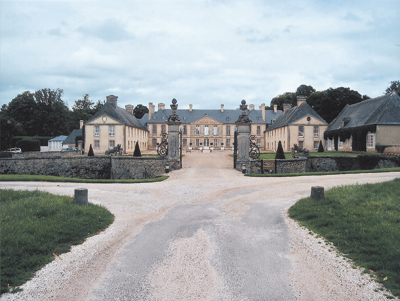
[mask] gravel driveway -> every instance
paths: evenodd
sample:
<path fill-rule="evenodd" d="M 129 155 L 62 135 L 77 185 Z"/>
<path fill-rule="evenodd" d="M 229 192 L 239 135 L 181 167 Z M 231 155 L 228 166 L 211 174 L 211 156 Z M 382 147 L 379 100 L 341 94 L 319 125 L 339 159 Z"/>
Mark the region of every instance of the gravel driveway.
<path fill-rule="evenodd" d="M 381 182 L 400 177 L 400 173 L 317 176 L 286 178 L 247 178 L 232 168 L 232 159 L 227 152 L 215 151 L 209 154 L 196 152 L 185 154 L 182 170 L 171 172 L 168 180 L 158 183 L 134 184 L 87 184 L 28 182 L 0 182 L 0 188 L 41 190 L 56 194 L 72 196 L 75 188 L 89 188 L 89 202 L 106 206 L 115 216 L 115 222 L 105 231 L 62 255 L 39 271 L 34 278 L 23 286 L 23 291 L 14 295 L 4 294 L 0 300 L 345 300 L 386 300 L 382 292 L 375 292 L 380 286 L 373 282 L 336 253 L 333 248 L 300 227 L 287 217 L 287 209 L 299 199 L 309 195 L 312 186 L 323 186 L 327 189 L 339 185 Z"/>

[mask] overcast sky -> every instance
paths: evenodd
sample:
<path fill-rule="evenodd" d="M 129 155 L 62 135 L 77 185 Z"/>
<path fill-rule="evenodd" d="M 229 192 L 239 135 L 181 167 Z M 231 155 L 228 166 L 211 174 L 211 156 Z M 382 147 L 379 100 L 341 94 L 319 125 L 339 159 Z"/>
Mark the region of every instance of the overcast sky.
<path fill-rule="evenodd" d="M 170 104 L 173 97 L 177 99 L 179 108 L 187 108 L 191 103 L 195 108 L 218 109 L 224 103 L 227 110 L 237 108 L 243 99 L 258 106 L 262 103 L 269 105 L 272 98 L 285 92 L 294 92 L 300 84 L 312 85 L 316 90 L 345 86 L 371 97 L 381 96 L 392 80 L 400 80 L 400 0 L 373 0 L 351 1 L 340 0 L 288 1 L 235 0 L 163 1 L 146 0 L 134 1 L 36 1 L 0 0 L 1 22 L 0 65 L 1 71 L 0 104 L 8 103 L 19 94 L 27 90 L 33 91 L 45 88 L 64 89 L 63 99 L 70 107 L 85 94 L 89 94 L 92 101 L 103 100 L 109 95 L 117 95 L 119 106 L 143 104 L 147 106 L 149 102 Z"/>

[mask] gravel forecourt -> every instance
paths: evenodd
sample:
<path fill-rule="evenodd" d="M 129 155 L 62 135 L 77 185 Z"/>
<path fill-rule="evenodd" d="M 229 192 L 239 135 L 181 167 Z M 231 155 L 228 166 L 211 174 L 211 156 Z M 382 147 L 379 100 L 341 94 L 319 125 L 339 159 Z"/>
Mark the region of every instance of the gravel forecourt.
<path fill-rule="evenodd" d="M 400 172 L 392 173 L 266 178 L 246 177 L 232 168 L 233 160 L 226 151 L 215 151 L 211 153 L 192 152 L 185 155 L 182 169 L 171 173 L 166 181 L 154 183 L 132 184 L 94 184 L 27 182 L 0 182 L 0 189 L 42 190 L 55 194 L 73 196 L 75 188 L 88 188 L 90 202 L 104 206 L 115 215 L 115 222 L 103 232 L 86 240 L 82 245 L 72 247 L 71 251 L 61 255 L 43 268 L 29 281 L 21 287 L 24 291 L 13 294 L 2 294 L 1 300 L 217 300 L 386 300 L 385 292 L 380 291 L 381 286 L 336 252 L 335 248 L 309 232 L 287 216 L 287 210 L 299 199 L 310 195 L 311 186 L 322 186 L 326 189 L 342 185 L 372 183 L 387 181 L 400 177 Z"/>

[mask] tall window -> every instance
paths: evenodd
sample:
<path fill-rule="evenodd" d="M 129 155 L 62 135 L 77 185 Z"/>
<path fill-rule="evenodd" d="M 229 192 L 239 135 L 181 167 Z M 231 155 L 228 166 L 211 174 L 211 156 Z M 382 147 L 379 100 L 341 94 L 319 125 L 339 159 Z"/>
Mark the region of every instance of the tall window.
<path fill-rule="evenodd" d="M 195 130 L 195 135 L 200 135 L 200 126 L 198 125 L 196 125 Z"/>
<path fill-rule="evenodd" d="M 109 140 L 109 149 L 111 149 L 115 147 L 115 140 Z"/>
<path fill-rule="evenodd" d="M 261 126 L 257 126 L 257 136 L 261 136 Z"/>
<path fill-rule="evenodd" d="M 257 146 L 260 147 L 261 147 L 261 139 L 259 138 L 257 138 Z"/>
<path fill-rule="evenodd" d="M 298 129 L 298 136 L 300 137 L 304 137 L 304 126 L 299 126 Z"/>
<path fill-rule="evenodd" d="M 158 125 L 154 124 L 152 126 L 152 135 L 155 136 L 157 135 L 157 126 Z"/>
<path fill-rule="evenodd" d="M 214 147 L 217 147 L 218 145 L 218 139 L 214 139 Z"/>
<path fill-rule="evenodd" d="M 319 137 L 319 126 L 314 126 L 313 129 L 314 137 Z"/>
<path fill-rule="evenodd" d="M 299 141 L 299 147 L 302 148 L 304 147 L 304 141 Z"/>
<path fill-rule="evenodd" d="M 187 147 L 187 140 L 185 137 L 182 141 L 183 145 L 183 147 Z"/>
<path fill-rule="evenodd" d="M 157 145 L 157 139 L 156 138 L 152 138 L 152 147 L 154 147 L 154 149 Z"/>
<path fill-rule="evenodd" d="M 314 146 L 313 144 L 314 149 L 318 149 L 319 147 L 319 142 L 317 141 L 315 141 L 313 142 Z"/>
<path fill-rule="evenodd" d="M 231 128 L 228 124 L 226 127 L 226 135 L 229 136 L 231 135 Z"/>
<path fill-rule="evenodd" d="M 115 135 L 115 126 L 114 125 L 110 125 L 109 128 L 109 136 L 114 137 Z"/>
<path fill-rule="evenodd" d="M 367 137 L 367 148 L 374 148 L 374 134 L 370 132 L 368 132 Z"/>
<path fill-rule="evenodd" d="M 162 134 L 166 133 L 166 125 L 164 124 L 165 125 L 161 125 L 161 132 Z"/>
<path fill-rule="evenodd" d="M 231 139 L 226 139 L 226 147 L 230 148 L 231 146 Z"/>
<path fill-rule="evenodd" d="M 199 147 L 200 141 L 199 143 L 199 139 L 196 139 L 195 142 L 195 146 L 198 147 Z"/>
<path fill-rule="evenodd" d="M 213 133 L 214 135 L 218 135 L 219 133 L 218 127 L 216 124 L 214 127 Z"/>
<path fill-rule="evenodd" d="M 100 135 L 100 130 L 99 126 L 95 126 L 94 129 L 94 135 L 95 137 L 99 137 Z"/>
<path fill-rule="evenodd" d="M 94 140 L 94 147 L 95 149 L 99 149 L 100 147 L 100 141 L 98 140 Z"/>
<path fill-rule="evenodd" d="M 183 135 L 187 135 L 187 126 L 185 125 L 183 125 Z"/>
<path fill-rule="evenodd" d="M 209 127 L 210 126 L 206 125 L 204 127 L 204 135 L 209 135 Z"/>

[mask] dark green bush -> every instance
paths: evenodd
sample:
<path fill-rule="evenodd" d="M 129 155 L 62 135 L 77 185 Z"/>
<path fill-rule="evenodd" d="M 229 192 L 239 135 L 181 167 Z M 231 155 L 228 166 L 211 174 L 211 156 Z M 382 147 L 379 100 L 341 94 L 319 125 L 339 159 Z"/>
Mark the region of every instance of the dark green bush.
<path fill-rule="evenodd" d="M 276 154 L 275 159 L 285 159 L 285 156 L 281 142 L 282 141 L 279 141 L 277 150 Z"/>
<path fill-rule="evenodd" d="M 16 147 L 21 148 L 21 149 L 23 152 L 34 151 L 40 151 L 40 147 L 41 145 L 39 140 L 38 139 L 30 138 L 24 138 L 16 142 Z"/>
<path fill-rule="evenodd" d="M 48 144 L 48 140 L 52 139 L 55 137 L 50 137 L 32 136 L 16 136 L 12 138 L 11 139 L 11 147 L 16 147 L 16 143 L 21 140 L 26 138 L 30 138 L 39 140 L 40 142 L 40 146 L 47 146 Z"/>
<path fill-rule="evenodd" d="M 93 149 L 91 143 L 90 146 L 88 153 L 88 156 L 94 156 L 94 154 Z"/>
<path fill-rule="evenodd" d="M 141 157 L 141 153 L 138 142 L 136 142 L 135 149 L 133 155 L 135 157 Z"/>
<path fill-rule="evenodd" d="M 324 148 L 322 144 L 322 143 L 321 139 L 320 141 L 318 149 L 318 152 L 324 152 Z"/>

